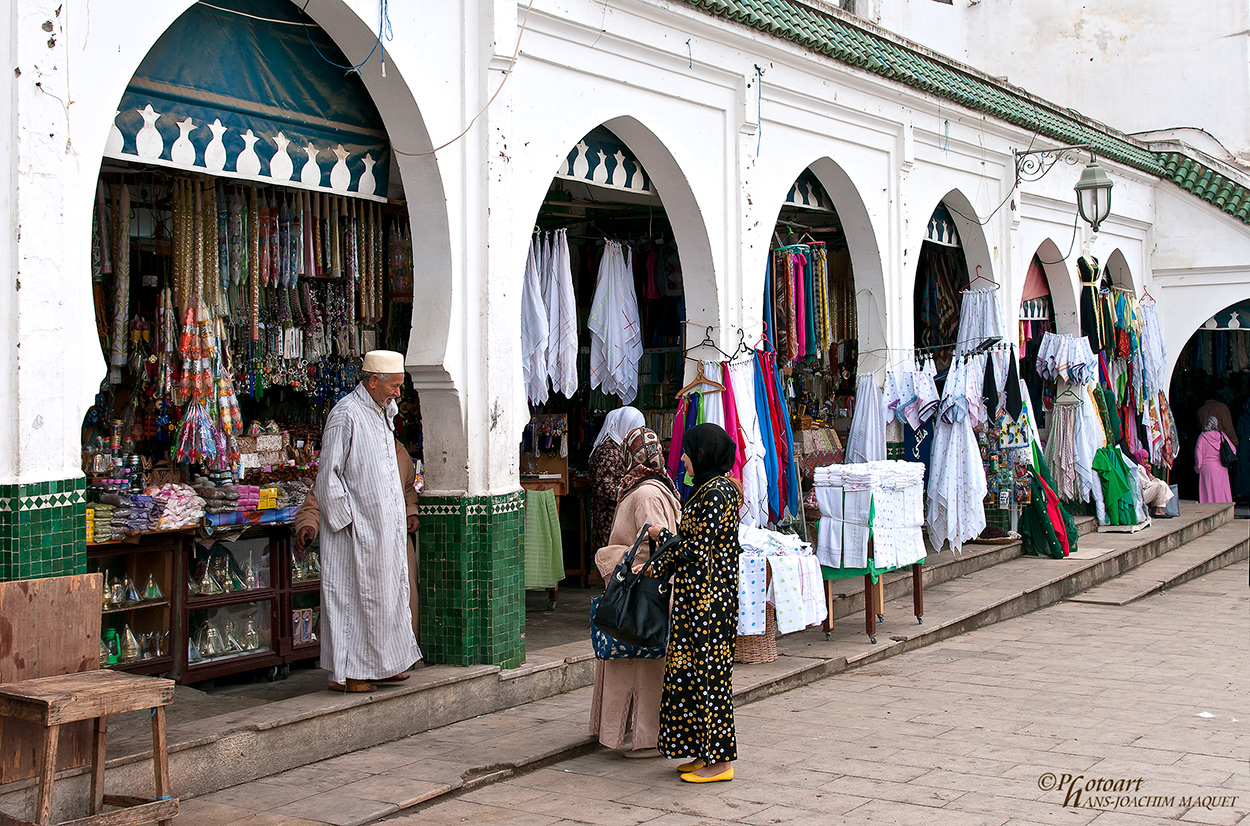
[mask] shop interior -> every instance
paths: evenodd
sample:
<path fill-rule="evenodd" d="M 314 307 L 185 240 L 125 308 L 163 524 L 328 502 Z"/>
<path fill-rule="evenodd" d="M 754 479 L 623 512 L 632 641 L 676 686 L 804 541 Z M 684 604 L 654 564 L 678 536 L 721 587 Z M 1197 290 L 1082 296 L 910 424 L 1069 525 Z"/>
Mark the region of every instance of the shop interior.
<path fill-rule="evenodd" d="M 1227 406 L 1237 438 L 1238 461 L 1229 471 L 1234 499 L 1239 505 L 1239 516 L 1245 515 L 1245 504 L 1250 501 L 1250 302 L 1239 302 L 1216 313 L 1193 334 L 1179 355 L 1171 378 L 1170 395 L 1173 402 L 1180 447 L 1179 458 L 1172 470 L 1171 482 L 1178 485 L 1182 498 L 1197 499 L 1198 483 L 1193 460 L 1196 441 L 1201 429 L 1197 411 L 1209 401 L 1217 401 Z"/>
<path fill-rule="evenodd" d="M 533 282 L 545 307 L 560 305 L 553 297 L 563 278 L 572 289 L 565 319 L 548 318 L 551 355 L 526 364 L 527 389 L 532 417 L 520 447 L 520 482 L 527 491 L 527 509 L 543 508 L 547 519 L 542 552 L 527 546 L 526 588 L 532 593 L 530 609 L 553 607 L 560 582 L 566 589 L 602 585 L 593 563 L 594 544 L 589 458 L 607 413 L 627 402 L 643 413 L 648 426 L 663 436 L 671 434 L 677 394 L 682 387 L 686 339 L 685 304 L 680 254 L 663 203 L 631 150 L 606 127 L 598 127 L 577 143 L 553 180 L 535 220 L 526 279 Z M 636 313 L 637 335 L 630 343 L 637 366 L 625 390 L 602 364 L 592 377 L 591 314 L 595 296 Z M 561 348 L 576 359 L 557 366 L 556 351 Z"/>
<path fill-rule="evenodd" d="M 82 425 L 83 464 L 87 479 L 87 568 L 104 574 L 100 665 L 136 673 L 166 674 L 191 685 L 246 675 L 286 676 L 292 664 L 315 665 L 319 650 L 320 567 L 316 543 L 297 551 L 288 526 L 313 481 L 321 428 L 328 410 L 357 384 L 359 357 L 372 348 L 407 350 L 413 291 L 413 259 L 404 194 L 392 169 L 380 118 L 359 78 L 333 68 L 345 59 L 323 31 L 298 20 L 309 36 L 289 37 L 299 10 L 274 2 L 262 18 L 198 5 L 171 28 L 145 59 L 120 106 L 117 133 L 101 168 L 93 221 L 92 280 L 99 342 L 110 369 Z M 179 108 L 179 97 L 144 103 L 155 78 L 193 86 L 178 59 L 186 39 L 215 37 L 237 61 L 237 112 Z M 264 97 L 247 83 L 248 61 L 302 61 L 307 87 L 337 102 L 338 131 L 327 137 L 317 130 L 326 119 L 287 101 L 291 119 L 275 126 L 264 121 Z M 395 432 L 420 469 L 422 442 L 419 398 L 406 387 Z M 240 25 L 273 36 L 274 48 L 263 56 L 230 45 Z M 296 133 L 308 140 L 295 165 L 286 150 Z M 343 149 L 357 133 L 377 143 Z"/>

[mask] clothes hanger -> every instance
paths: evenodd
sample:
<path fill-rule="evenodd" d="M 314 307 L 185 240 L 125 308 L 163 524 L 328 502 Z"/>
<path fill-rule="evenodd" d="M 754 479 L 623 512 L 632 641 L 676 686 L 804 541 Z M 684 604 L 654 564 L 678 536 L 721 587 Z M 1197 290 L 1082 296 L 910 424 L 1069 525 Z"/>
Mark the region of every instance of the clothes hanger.
<path fill-rule="evenodd" d="M 970 291 L 973 284 L 980 280 L 986 281 L 996 287 L 1000 286 L 997 282 L 990 278 L 981 274 L 982 265 L 977 264 L 975 269 L 976 273 L 975 277 L 970 281 L 968 287 L 963 291 L 965 292 Z"/>
<path fill-rule="evenodd" d="M 711 336 L 712 326 L 707 326 L 704 338 L 698 343 L 689 349 L 693 349 L 693 347 L 709 347 L 722 355 L 728 360 L 732 360 L 733 356 L 720 349 Z"/>
<path fill-rule="evenodd" d="M 755 343 L 752 349 L 756 351 L 760 350 L 762 344 L 764 346 L 764 352 L 768 352 L 771 345 L 767 337 L 768 325 L 767 319 L 762 322 L 763 326 L 761 334 Z"/>
<path fill-rule="evenodd" d="M 696 373 L 692 381 L 679 390 L 676 396 L 682 396 L 703 385 L 713 388 L 710 392 L 720 392 L 725 389 L 723 384 L 707 377 L 704 372 L 703 361 L 696 361 Z"/>

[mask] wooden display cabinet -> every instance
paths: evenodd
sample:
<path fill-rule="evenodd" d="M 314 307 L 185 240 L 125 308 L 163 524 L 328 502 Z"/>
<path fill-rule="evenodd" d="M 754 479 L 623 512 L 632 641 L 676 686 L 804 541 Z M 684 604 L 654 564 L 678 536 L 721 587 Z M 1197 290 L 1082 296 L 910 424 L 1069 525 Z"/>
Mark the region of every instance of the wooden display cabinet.
<path fill-rule="evenodd" d="M 280 617 L 284 623 L 280 651 L 286 664 L 318 657 L 320 653 L 321 578 L 319 541 L 314 540 L 301 552 L 296 552 L 293 534 L 286 529 L 282 538 L 283 546 L 281 573 L 283 588 Z"/>
<path fill-rule="evenodd" d="M 104 585 L 101 609 L 101 641 L 110 649 L 108 658 L 101 651 L 101 666 L 137 674 L 159 674 L 173 670 L 175 660 L 173 647 L 178 635 L 174 632 L 172 607 L 177 589 L 173 574 L 179 549 L 185 539 L 181 534 L 149 534 L 138 539 L 87 544 L 87 567 L 89 572 L 103 574 Z"/>
<path fill-rule="evenodd" d="M 257 669 L 271 669 L 271 676 L 277 676 L 284 661 L 280 654 L 282 627 L 278 621 L 280 590 L 277 586 L 281 555 L 285 546 L 283 539 L 268 527 L 246 529 L 237 540 L 225 541 L 212 536 L 200 537 L 184 543 L 177 568 L 179 591 L 177 649 L 173 654 L 177 663 L 176 678 L 185 684 Z"/>

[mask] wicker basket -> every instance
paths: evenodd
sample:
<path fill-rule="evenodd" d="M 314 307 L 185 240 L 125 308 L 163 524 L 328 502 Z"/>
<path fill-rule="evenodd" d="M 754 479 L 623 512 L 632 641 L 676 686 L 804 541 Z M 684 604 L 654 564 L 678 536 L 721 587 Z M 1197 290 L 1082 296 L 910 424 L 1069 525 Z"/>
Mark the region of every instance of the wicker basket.
<path fill-rule="evenodd" d="M 765 633 L 754 635 L 737 635 L 735 646 L 734 661 L 741 663 L 766 663 L 776 661 L 778 657 L 776 641 L 777 635 L 777 627 L 774 608 L 772 604 L 767 604 L 766 609 Z"/>

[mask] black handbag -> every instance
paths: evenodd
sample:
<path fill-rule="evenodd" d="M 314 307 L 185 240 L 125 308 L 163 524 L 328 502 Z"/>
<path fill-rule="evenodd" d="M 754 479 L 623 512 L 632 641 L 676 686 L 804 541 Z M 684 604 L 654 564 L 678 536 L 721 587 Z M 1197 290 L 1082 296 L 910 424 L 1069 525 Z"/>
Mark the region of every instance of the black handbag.
<path fill-rule="evenodd" d="M 1222 465 L 1227 468 L 1233 467 L 1237 462 L 1237 456 L 1228 441 L 1227 437 L 1221 434 L 1220 453 L 1220 460 Z"/>
<path fill-rule="evenodd" d="M 666 644 L 668 634 L 671 587 L 669 583 L 646 575 L 647 567 L 671 542 L 657 550 L 648 535 L 649 525 L 644 526 L 637 539 L 609 578 L 604 595 L 593 609 L 591 622 L 602 632 L 612 638 L 631 645 L 647 648 Z M 637 550 L 644 540 L 652 543 L 652 557 L 639 573 L 634 573 L 632 569 Z"/>

